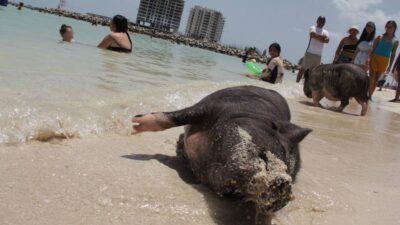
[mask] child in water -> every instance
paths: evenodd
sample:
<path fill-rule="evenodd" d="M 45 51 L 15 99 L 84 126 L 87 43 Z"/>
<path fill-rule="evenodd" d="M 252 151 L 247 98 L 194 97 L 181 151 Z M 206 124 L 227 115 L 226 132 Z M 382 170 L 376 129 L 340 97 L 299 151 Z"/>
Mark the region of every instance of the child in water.
<path fill-rule="evenodd" d="M 22 3 L 21 1 L 18 5 L 17 9 L 20 10 L 22 10 L 22 8 L 24 5 L 23 1 Z"/>
<path fill-rule="evenodd" d="M 280 56 L 281 48 L 279 44 L 278 43 L 274 43 L 269 46 L 269 52 L 270 58 L 267 62 L 267 68 L 264 69 L 260 77 L 253 75 L 245 75 L 248 77 L 252 79 L 260 80 L 268 82 L 273 84 L 277 83 L 281 83 L 283 78 L 284 73 L 283 66 L 283 60 Z"/>
<path fill-rule="evenodd" d="M 72 27 L 68 25 L 63 24 L 60 29 L 60 31 L 59 31 L 62 38 L 62 41 L 71 43 L 73 41 L 74 35 Z"/>

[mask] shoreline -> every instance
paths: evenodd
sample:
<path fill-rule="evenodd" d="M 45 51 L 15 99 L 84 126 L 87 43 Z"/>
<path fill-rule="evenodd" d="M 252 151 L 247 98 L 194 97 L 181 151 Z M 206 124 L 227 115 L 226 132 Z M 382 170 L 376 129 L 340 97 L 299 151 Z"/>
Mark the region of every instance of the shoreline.
<path fill-rule="evenodd" d="M 45 143 L 34 142 L 0 148 L 0 164 L 3 172 L 0 181 L 3 190 L 0 194 L 0 216 L 4 224 L 57 224 L 61 225 L 78 224 L 123 224 L 198 225 L 202 224 L 219 225 L 225 224 L 236 225 L 251 225 L 246 219 L 247 215 L 234 199 L 220 197 L 202 185 L 188 182 L 186 174 L 181 173 L 180 165 L 175 156 L 175 144 L 183 128 L 175 128 L 158 134 L 148 133 L 132 136 L 123 136 L 111 134 L 83 139 L 73 139 L 66 142 Z M 294 200 L 275 214 L 274 221 L 276 225 L 345 224 L 379 224 L 396 225 L 400 219 L 396 209 L 396 204 L 400 199 L 397 189 L 400 185 L 399 180 L 394 178 L 399 167 L 400 158 L 395 147 L 400 143 L 398 139 L 399 126 L 394 124 L 373 129 L 375 119 L 371 116 L 358 119 L 348 115 L 305 106 L 295 100 L 290 100 L 295 122 L 301 126 L 310 127 L 315 131 L 301 145 L 303 164 L 294 187 Z M 395 121 L 400 117 L 398 113 L 383 112 L 375 105 L 373 109 L 382 121 L 389 116 Z M 332 122 L 322 126 L 318 123 L 309 122 L 311 117 L 316 121 L 325 121 L 328 117 Z M 351 112 L 357 111 L 356 102 L 351 107 Z M 344 136 L 350 134 L 354 137 L 341 141 Z M 354 126 L 362 128 L 359 132 L 354 133 Z M 340 127 L 340 131 L 330 128 L 331 125 Z M 321 144 L 331 146 L 328 148 L 321 148 Z M 384 95 L 380 100 L 387 99 Z"/>
<path fill-rule="evenodd" d="M 169 41 L 176 44 L 181 44 L 186 45 L 192 47 L 199 48 L 211 51 L 222 54 L 236 57 L 241 58 L 242 53 L 244 50 L 229 46 L 222 45 L 216 42 L 212 42 L 186 37 L 187 36 L 162 31 L 158 31 L 150 28 L 139 26 L 132 22 L 128 22 L 128 28 L 129 32 L 131 32 L 149 36 Z M 85 14 L 74 12 L 62 10 L 54 8 L 45 8 L 37 7 L 29 5 L 24 5 L 24 9 L 25 8 L 42 13 L 52 14 L 86 22 L 90 23 L 94 26 L 100 25 L 103 26 L 110 26 L 110 20 L 111 18 L 99 15 L 89 13 Z M 255 53 L 256 54 L 249 55 L 248 59 L 254 59 L 260 63 L 267 63 L 267 58 Z M 286 59 L 284 59 L 284 68 L 288 70 L 299 69 L 298 65 L 294 64 Z M 13 2 L 8 3 L 13 6 L 17 6 L 17 3 Z"/>

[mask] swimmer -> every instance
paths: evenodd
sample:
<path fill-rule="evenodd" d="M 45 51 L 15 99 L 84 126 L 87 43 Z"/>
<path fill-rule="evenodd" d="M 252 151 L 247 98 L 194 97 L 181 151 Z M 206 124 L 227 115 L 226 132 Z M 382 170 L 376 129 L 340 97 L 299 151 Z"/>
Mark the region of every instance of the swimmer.
<path fill-rule="evenodd" d="M 107 49 L 112 51 L 121 52 L 125 52 L 127 53 L 132 52 L 132 42 L 130 36 L 128 32 L 128 20 L 124 17 L 120 15 L 117 15 L 112 18 L 110 29 L 112 32 L 104 38 L 102 42 L 97 46 L 100 48 Z"/>
<path fill-rule="evenodd" d="M 59 31 L 62 38 L 62 41 L 65 42 L 69 42 L 69 43 L 73 42 L 74 34 L 72 27 L 68 25 L 63 24 L 60 29 L 60 31 Z"/>
<path fill-rule="evenodd" d="M 21 1 L 18 5 L 17 9 L 20 10 L 22 10 L 22 8 L 24 5 L 23 1 L 22 3 Z"/>
<path fill-rule="evenodd" d="M 248 74 L 246 76 L 252 79 L 260 80 L 268 82 L 273 84 L 277 83 L 281 83 L 284 75 L 283 64 L 283 60 L 280 56 L 281 48 L 279 44 L 278 43 L 274 43 L 269 46 L 269 52 L 270 58 L 267 62 L 267 68 L 264 69 L 260 77 Z"/>

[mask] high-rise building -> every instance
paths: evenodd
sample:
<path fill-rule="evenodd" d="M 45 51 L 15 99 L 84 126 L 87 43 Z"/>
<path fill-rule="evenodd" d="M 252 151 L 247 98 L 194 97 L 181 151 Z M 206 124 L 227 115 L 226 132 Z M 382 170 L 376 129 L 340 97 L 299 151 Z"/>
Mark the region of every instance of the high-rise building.
<path fill-rule="evenodd" d="M 182 14 L 184 6 L 184 0 L 141 0 L 140 3 L 136 21 L 136 23 L 140 25 L 171 32 L 177 32 L 179 28 Z"/>
<path fill-rule="evenodd" d="M 186 29 L 186 34 L 187 36 L 199 39 L 206 39 L 212 41 L 219 42 L 222 35 L 225 22 L 225 19 L 221 13 L 217 11 L 203 7 L 197 6 L 191 9 Z"/>

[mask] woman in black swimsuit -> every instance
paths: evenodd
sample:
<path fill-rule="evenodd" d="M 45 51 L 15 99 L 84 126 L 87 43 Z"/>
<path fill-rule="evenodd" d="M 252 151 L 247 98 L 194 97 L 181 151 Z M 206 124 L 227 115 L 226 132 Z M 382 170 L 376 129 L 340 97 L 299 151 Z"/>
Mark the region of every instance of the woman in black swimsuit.
<path fill-rule="evenodd" d="M 355 56 L 355 52 L 357 48 L 358 40 L 357 36 L 359 32 L 359 30 L 355 25 L 348 30 L 349 36 L 346 37 L 342 39 L 336 51 L 335 56 L 333 63 L 351 63 L 353 60 Z"/>
<path fill-rule="evenodd" d="M 109 50 L 119 52 L 125 52 L 127 53 L 132 52 L 132 42 L 128 33 L 128 20 L 124 17 L 120 15 L 115 15 L 112 20 L 110 28 L 112 32 L 112 33 L 106 36 L 103 40 L 98 46 L 100 48 L 108 49 Z"/>

